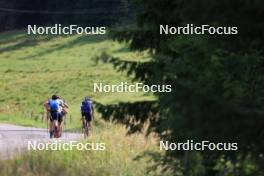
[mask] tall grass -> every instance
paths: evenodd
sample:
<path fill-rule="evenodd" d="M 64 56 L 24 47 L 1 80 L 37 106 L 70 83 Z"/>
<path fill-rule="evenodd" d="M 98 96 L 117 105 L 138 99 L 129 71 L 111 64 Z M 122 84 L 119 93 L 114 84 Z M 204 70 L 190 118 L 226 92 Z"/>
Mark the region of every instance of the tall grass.
<path fill-rule="evenodd" d="M 147 157 L 139 160 L 135 160 L 136 156 L 147 150 L 158 150 L 154 147 L 155 141 L 151 138 L 146 138 L 142 135 L 124 136 L 125 130 L 123 127 L 117 125 L 105 124 L 106 125 L 103 131 L 96 130 L 88 140 L 83 141 L 83 143 L 105 143 L 106 150 L 102 151 L 73 150 L 71 151 L 35 151 L 26 153 L 11 160 L 5 161 L 0 161 L 0 176 L 9 175 L 44 175 L 62 175 L 66 176 L 69 175 L 98 176 L 96 175 L 109 176 L 111 175 L 116 176 L 132 176 L 149 175 L 147 172 L 148 167 L 151 166 Z"/>

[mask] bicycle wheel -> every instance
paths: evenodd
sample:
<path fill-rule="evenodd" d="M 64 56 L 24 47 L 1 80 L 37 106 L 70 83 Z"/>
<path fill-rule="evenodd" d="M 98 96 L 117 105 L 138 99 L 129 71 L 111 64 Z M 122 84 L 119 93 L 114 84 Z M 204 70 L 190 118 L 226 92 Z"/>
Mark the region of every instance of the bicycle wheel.
<path fill-rule="evenodd" d="M 84 138 L 87 138 L 89 135 L 89 130 L 88 123 L 85 119 L 84 133 Z"/>

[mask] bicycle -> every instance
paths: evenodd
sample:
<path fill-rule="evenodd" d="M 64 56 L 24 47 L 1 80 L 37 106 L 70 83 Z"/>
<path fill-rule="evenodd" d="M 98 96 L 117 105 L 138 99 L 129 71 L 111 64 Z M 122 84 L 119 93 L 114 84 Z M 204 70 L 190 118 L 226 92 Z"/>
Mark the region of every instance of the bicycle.
<path fill-rule="evenodd" d="M 83 128 L 82 128 L 85 140 L 89 135 L 90 131 L 90 127 L 88 122 L 84 117 L 83 122 Z"/>
<path fill-rule="evenodd" d="M 54 138 L 52 137 L 56 138 L 60 138 L 62 135 L 62 125 L 59 125 L 59 124 L 58 120 L 52 120 L 51 132 L 50 137 L 50 138 Z M 51 119 L 51 114 L 50 117 Z"/>

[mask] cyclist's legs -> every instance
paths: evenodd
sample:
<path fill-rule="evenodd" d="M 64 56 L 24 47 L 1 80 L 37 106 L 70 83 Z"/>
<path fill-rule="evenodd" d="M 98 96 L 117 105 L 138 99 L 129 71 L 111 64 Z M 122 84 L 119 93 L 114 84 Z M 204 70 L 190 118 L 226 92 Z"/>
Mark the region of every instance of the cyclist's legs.
<path fill-rule="evenodd" d="M 50 114 L 50 137 L 52 137 L 54 132 L 54 130 L 55 130 L 53 125 L 57 125 L 53 123 L 56 123 L 58 120 L 58 116 L 59 118 L 58 113 L 57 111 L 51 111 Z"/>
<path fill-rule="evenodd" d="M 84 112 L 81 113 L 82 127 L 85 128 L 86 122 L 86 113 Z"/>
<path fill-rule="evenodd" d="M 89 117 L 88 119 L 89 114 L 86 112 L 82 112 L 82 118 L 83 128 L 87 127 L 86 126 L 87 124 L 89 128 L 90 123 L 89 125 Z"/>
<path fill-rule="evenodd" d="M 86 113 L 85 115 L 85 119 L 88 126 L 89 129 L 91 127 L 91 123 L 92 119 L 91 113 Z"/>
<path fill-rule="evenodd" d="M 61 112 L 58 113 L 58 118 L 59 126 L 61 126 L 61 122 L 62 124 L 64 114 Z"/>
<path fill-rule="evenodd" d="M 53 120 L 50 116 L 49 129 L 50 134 L 51 133 L 53 129 L 52 130 Z"/>
<path fill-rule="evenodd" d="M 55 125 L 57 125 L 59 118 L 59 112 L 55 111 L 54 111 L 52 112 L 51 113 L 51 117 L 54 124 L 55 122 Z"/>

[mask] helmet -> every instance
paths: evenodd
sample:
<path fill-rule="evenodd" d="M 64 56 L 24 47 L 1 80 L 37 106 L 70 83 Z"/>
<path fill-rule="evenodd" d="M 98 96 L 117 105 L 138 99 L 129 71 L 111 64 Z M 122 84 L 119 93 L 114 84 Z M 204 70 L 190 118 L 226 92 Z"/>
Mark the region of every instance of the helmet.
<path fill-rule="evenodd" d="M 84 100 L 86 101 L 90 101 L 92 99 L 88 96 L 86 96 Z"/>
<path fill-rule="evenodd" d="M 58 99 L 58 96 L 56 95 L 52 95 L 52 98 L 50 99 L 54 100 Z"/>

